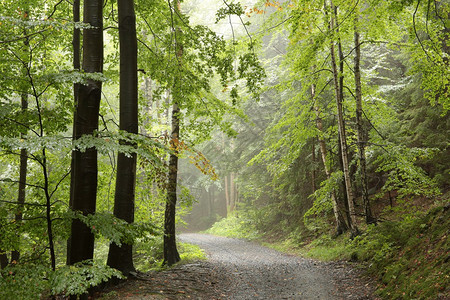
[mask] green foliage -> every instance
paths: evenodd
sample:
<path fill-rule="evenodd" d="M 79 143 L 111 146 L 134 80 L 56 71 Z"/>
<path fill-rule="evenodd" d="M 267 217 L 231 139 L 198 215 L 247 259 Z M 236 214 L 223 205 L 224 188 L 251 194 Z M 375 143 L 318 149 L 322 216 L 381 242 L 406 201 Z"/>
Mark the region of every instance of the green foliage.
<path fill-rule="evenodd" d="M 425 214 L 407 215 L 402 220 L 384 222 L 376 226 L 370 226 L 364 234 L 354 239 L 348 247 L 349 251 L 353 252 L 352 257 L 367 262 L 368 271 L 379 278 L 382 284 L 378 292 L 385 299 L 436 299 L 449 293 L 450 275 L 449 264 L 445 249 L 449 249 L 448 229 L 450 225 L 448 208 L 437 207 Z"/>
<path fill-rule="evenodd" d="M 107 212 L 98 212 L 84 216 L 83 214 L 75 212 L 73 218 L 79 219 L 90 228 L 93 233 L 98 237 L 102 236 L 120 246 L 122 243 L 133 244 L 137 238 L 148 239 L 152 236 L 160 234 L 156 226 L 148 222 L 144 222 L 140 223 L 136 222 L 130 224 L 123 220 L 116 217 L 111 213 Z"/>
<path fill-rule="evenodd" d="M 249 218 L 248 216 L 242 216 L 239 214 L 235 213 L 217 222 L 209 229 L 205 232 L 212 234 L 223 236 L 237 238 L 250 239 L 255 239 L 259 236 L 255 229 L 253 224 L 254 220 Z"/>
<path fill-rule="evenodd" d="M 307 257 L 318 259 L 325 261 L 334 261 L 344 259 L 348 259 L 348 251 L 346 246 L 348 243 L 349 236 L 346 234 L 340 236 L 336 238 L 332 238 L 329 234 L 323 234 L 315 239 L 305 246 L 298 251 L 302 254 Z"/>
<path fill-rule="evenodd" d="M 0 299 L 18 299 L 31 300 L 38 299 L 42 296 L 44 296 L 51 286 L 47 277 L 49 268 L 45 265 L 39 264 L 28 263 L 21 265 L 11 265 L 1 271 L 0 284 Z"/>
<path fill-rule="evenodd" d="M 321 182 L 321 187 L 312 195 L 315 199 L 311 208 L 304 214 L 303 219 L 305 225 L 311 230 L 323 228 L 320 224 L 321 221 L 320 218 L 315 218 L 321 215 L 325 215 L 333 210 L 333 205 L 331 197 L 331 193 L 338 191 L 343 179 L 343 175 L 342 171 L 338 171 L 332 173 L 329 179 L 327 179 Z"/>
<path fill-rule="evenodd" d="M 392 146 L 387 149 L 387 152 L 377 157 L 375 164 L 379 164 L 377 171 L 382 171 L 388 173 L 388 179 L 383 187 L 383 191 L 388 191 L 397 190 L 400 196 L 413 195 L 422 195 L 430 197 L 433 196 L 438 195 L 440 192 L 435 182 L 428 177 L 423 170 L 414 163 L 418 160 L 429 157 L 439 150 L 435 149 L 408 148 L 404 146 Z"/>
<path fill-rule="evenodd" d="M 111 268 L 103 264 L 99 264 L 91 261 L 88 261 L 69 266 L 63 266 L 52 273 L 49 280 L 49 284 L 51 288 L 52 295 L 64 294 L 65 295 L 81 295 L 86 293 L 89 288 L 100 285 L 98 284 L 108 281 L 111 277 L 124 278 L 120 271 Z"/>
<path fill-rule="evenodd" d="M 135 245 L 135 250 L 136 254 L 134 257 L 134 261 L 137 269 L 142 272 L 146 272 L 150 270 L 157 271 L 168 267 L 162 264 L 163 260 L 163 239 L 161 235 L 145 242 L 139 239 Z M 203 260 L 207 258 L 204 252 L 199 246 L 180 242 L 181 243 L 177 243 L 177 248 L 179 252 L 181 259 L 180 263 L 182 264 L 187 263 L 198 260 Z"/>
<path fill-rule="evenodd" d="M 182 262 L 183 263 L 187 263 L 200 260 L 204 260 L 206 259 L 206 255 L 203 249 L 196 245 L 185 243 L 180 243 L 178 247 L 179 247 L 180 255 Z"/>
<path fill-rule="evenodd" d="M 157 270 L 161 268 L 163 260 L 163 236 L 159 236 L 149 241 L 142 242 L 138 239 L 135 244 L 134 247 L 135 252 L 134 261 L 137 270 L 144 272 L 151 270 Z"/>

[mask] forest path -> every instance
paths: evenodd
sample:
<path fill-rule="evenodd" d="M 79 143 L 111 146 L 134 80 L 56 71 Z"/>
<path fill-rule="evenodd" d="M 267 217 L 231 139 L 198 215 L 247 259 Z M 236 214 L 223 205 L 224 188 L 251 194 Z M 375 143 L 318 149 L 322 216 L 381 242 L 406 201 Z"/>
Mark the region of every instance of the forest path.
<path fill-rule="evenodd" d="M 372 295 L 373 286 L 360 276 L 360 272 L 341 262 L 325 263 L 281 253 L 275 250 L 248 241 L 195 233 L 179 234 L 179 241 L 198 245 L 206 252 L 208 260 L 178 265 L 166 271 L 139 274 L 137 278 L 128 280 L 102 293 L 101 299 L 205 299 L 302 299 L 338 300 L 375 299 Z"/>
<path fill-rule="evenodd" d="M 373 299 L 369 286 L 361 281 L 356 271 L 340 263 L 323 263 L 308 259 L 300 258 L 296 256 L 284 254 L 277 251 L 248 241 L 195 233 L 180 235 L 179 240 L 199 246 L 206 251 L 210 263 L 212 263 L 216 270 L 226 276 L 229 285 L 227 299 L 362 299 Z"/>

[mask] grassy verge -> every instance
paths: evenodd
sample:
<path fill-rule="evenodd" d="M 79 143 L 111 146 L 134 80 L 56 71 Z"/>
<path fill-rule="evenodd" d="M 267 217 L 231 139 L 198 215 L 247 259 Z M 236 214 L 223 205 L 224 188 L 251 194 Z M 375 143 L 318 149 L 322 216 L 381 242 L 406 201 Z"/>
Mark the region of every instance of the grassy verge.
<path fill-rule="evenodd" d="M 258 232 L 254 230 L 251 224 L 251 220 L 247 218 L 240 217 L 236 214 L 232 214 L 226 218 L 222 219 L 217 222 L 213 224 L 211 228 L 205 231 L 205 233 L 234 238 L 240 238 L 244 239 L 253 240 L 260 238 L 261 236 Z"/>
<path fill-rule="evenodd" d="M 142 272 L 155 271 L 167 269 L 167 266 L 162 266 L 163 258 L 163 241 L 162 237 L 156 237 L 153 241 L 144 243 L 137 243 L 136 248 L 136 253 L 134 258 L 136 269 Z M 185 243 L 177 243 L 178 249 L 180 255 L 181 261 L 177 264 L 182 264 L 187 263 L 198 260 L 202 260 L 206 259 L 206 254 L 199 246 L 191 244 Z"/>

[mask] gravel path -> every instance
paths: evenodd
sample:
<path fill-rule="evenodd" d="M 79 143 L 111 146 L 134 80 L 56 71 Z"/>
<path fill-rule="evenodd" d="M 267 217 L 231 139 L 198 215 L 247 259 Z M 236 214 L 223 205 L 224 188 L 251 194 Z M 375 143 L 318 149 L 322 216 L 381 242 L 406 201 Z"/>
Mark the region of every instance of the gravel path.
<path fill-rule="evenodd" d="M 375 299 L 372 295 L 374 289 L 372 285 L 360 276 L 360 272 L 343 262 L 324 263 L 285 254 L 247 241 L 202 234 L 180 234 L 179 241 L 196 244 L 206 251 L 209 260 L 185 264 L 179 264 L 167 270 L 158 272 L 139 273 L 136 277 L 123 281 L 98 292 L 93 298 L 105 300 L 120 299 L 136 300 L 149 299 L 198 299 L 206 300 L 221 299 L 225 300 L 232 299 L 289 299 L 352 300 Z"/>
<path fill-rule="evenodd" d="M 371 296 L 373 288 L 368 283 L 363 281 L 355 270 L 341 263 L 322 263 L 289 255 L 283 254 L 275 250 L 242 240 L 202 234 L 181 234 L 178 240 L 198 245 L 205 250 L 213 268 L 212 273 L 217 272 L 223 275 L 221 282 L 225 289 L 226 299 L 328 299 L 332 300 L 339 299 L 376 299 Z"/>

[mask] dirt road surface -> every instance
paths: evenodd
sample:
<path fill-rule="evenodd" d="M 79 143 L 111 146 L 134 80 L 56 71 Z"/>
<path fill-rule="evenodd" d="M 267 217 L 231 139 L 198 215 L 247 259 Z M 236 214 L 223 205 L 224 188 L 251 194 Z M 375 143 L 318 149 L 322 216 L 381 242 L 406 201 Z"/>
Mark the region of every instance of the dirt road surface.
<path fill-rule="evenodd" d="M 377 299 L 372 296 L 374 288 L 371 282 L 360 276 L 361 272 L 342 262 L 325 263 L 281 253 L 275 250 L 247 241 L 203 234 L 191 233 L 179 235 L 179 241 L 199 245 L 207 254 L 208 260 L 177 266 L 167 271 L 141 274 L 136 279 L 126 281 L 115 287 L 114 291 L 104 294 L 109 296 L 103 299 L 247 299 L 303 299 L 338 300 L 343 299 L 350 300 Z"/>

